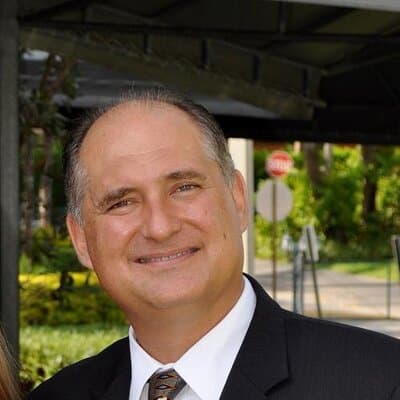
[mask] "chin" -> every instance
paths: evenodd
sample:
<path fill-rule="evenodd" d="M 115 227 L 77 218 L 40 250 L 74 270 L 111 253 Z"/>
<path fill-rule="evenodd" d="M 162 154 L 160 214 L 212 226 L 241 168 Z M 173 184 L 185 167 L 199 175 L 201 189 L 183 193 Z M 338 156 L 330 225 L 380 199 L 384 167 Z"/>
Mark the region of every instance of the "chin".
<path fill-rule="evenodd" d="M 164 287 L 154 291 L 152 295 L 149 299 L 149 301 L 156 309 L 168 309 L 177 307 L 192 306 L 198 303 L 202 303 L 202 299 L 207 297 L 206 294 L 206 285 L 202 284 L 195 284 L 197 283 L 192 281 L 190 282 L 180 282 L 179 284 L 175 284 L 171 287 Z"/>

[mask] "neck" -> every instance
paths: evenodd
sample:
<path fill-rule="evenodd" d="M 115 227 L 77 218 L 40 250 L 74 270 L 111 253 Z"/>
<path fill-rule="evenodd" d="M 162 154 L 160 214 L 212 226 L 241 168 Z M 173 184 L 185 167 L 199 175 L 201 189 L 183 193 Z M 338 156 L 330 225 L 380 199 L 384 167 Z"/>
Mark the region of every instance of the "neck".
<path fill-rule="evenodd" d="M 140 314 L 132 315 L 129 319 L 134 329 L 137 341 L 145 351 L 155 359 L 164 364 L 176 362 L 179 359 L 198 341 L 220 322 L 229 312 L 237 302 L 243 290 L 243 281 L 240 286 L 230 295 L 225 294 L 220 302 L 194 307 L 193 304 L 179 306 L 172 309 L 149 310 L 149 312 L 141 312 Z"/>

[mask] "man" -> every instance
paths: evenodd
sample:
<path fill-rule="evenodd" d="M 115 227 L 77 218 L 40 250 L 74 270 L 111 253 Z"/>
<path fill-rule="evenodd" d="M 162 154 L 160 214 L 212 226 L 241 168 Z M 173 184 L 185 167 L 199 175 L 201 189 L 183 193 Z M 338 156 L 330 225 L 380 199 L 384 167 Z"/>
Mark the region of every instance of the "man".
<path fill-rule="evenodd" d="M 248 215 L 245 185 L 239 172 L 234 169 L 222 132 L 206 111 L 178 94 L 159 89 L 133 93 L 84 122 L 67 151 L 66 187 L 69 204 L 67 224 L 75 249 L 82 264 L 95 271 L 103 288 L 120 306 L 131 325 L 129 337 L 115 343 L 96 356 L 66 368 L 33 392 L 29 399 L 86 400 L 92 399 L 135 400 L 160 399 L 193 400 L 270 399 L 373 400 L 400 399 L 400 344 L 397 340 L 374 333 L 327 322 L 309 319 L 283 310 L 273 302 L 254 279 L 242 275 L 243 251 L 241 236 L 247 225 Z"/>

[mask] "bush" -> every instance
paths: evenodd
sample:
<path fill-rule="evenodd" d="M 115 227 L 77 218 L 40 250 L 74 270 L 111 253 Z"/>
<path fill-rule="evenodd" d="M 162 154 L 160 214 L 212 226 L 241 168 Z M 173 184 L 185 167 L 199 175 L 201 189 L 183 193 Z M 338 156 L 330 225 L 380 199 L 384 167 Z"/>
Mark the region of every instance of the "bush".
<path fill-rule="evenodd" d="M 53 326 L 69 324 L 78 325 L 99 323 L 120 324 L 125 324 L 125 319 L 122 312 L 107 296 L 98 284 L 94 274 L 81 272 L 72 274 L 75 284 L 74 286 L 67 289 L 59 287 L 57 274 L 30 275 L 21 275 L 20 280 L 20 296 L 21 300 L 20 319 L 20 323 L 22 327 L 30 325 L 46 325 Z"/>
<path fill-rule="evenodd" d="M 79 271 L 81 267 L 76 255 L 69 237 L 65 234 L 56 231 L 52 225 L 44 228 L 36 228 L 33 233 L 32 240 L 32 249 L 31 260 L 27 254 L 23 254 L 20 260 L 20 273 L 34 273 L 57 272 L 66 273 L 74 271 Z"/>
<path fill-rule="evenodd" d="M 314 194 L 316 198 L 315 205 L 315 216 L 318 221 L 320 226 L 327 238 L 337 241 L 341 243 L 346 243 L 355 239 L 360 231 L 361 222 L 362 200 L 362 182 L 361 159 L 360 152 L 350 148 L 333 147 L 333 161 L 329 173 L 325 175 L 323 181 L 320 186 L 314 188 Z"/>
<path fill-rule="evenodd" d="M 20 375 L 24 391 L 29 391 L 41 382 L 55 374 L 60 369 L 72 363 L 97 353 L 102 349 L 119 338 L 127 335 L 128 329 L 126 325 L 120 325 L 116 326 L 108 325 L 98 325 L 80 326 L 69 326 L 49 327 L 45 326 L 37 327 L 25 327 L 21 329 L 20 338 L 20 351 L 21 373 Z"/>

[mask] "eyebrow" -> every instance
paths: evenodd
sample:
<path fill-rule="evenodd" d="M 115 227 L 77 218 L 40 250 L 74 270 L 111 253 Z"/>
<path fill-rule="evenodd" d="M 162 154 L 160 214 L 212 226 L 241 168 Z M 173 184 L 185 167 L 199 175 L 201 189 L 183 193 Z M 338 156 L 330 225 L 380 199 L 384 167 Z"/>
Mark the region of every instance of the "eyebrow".
<path fill-rule="evenodd" d="M 169 180 L 175 180 L 194 179 L 199 179 L 203 181 L 207 180 L 207 176 L 193 169 L 188 169 L 186 170 L 180 170 L 172 172 L 166 175 L 166 179 Z"/>

